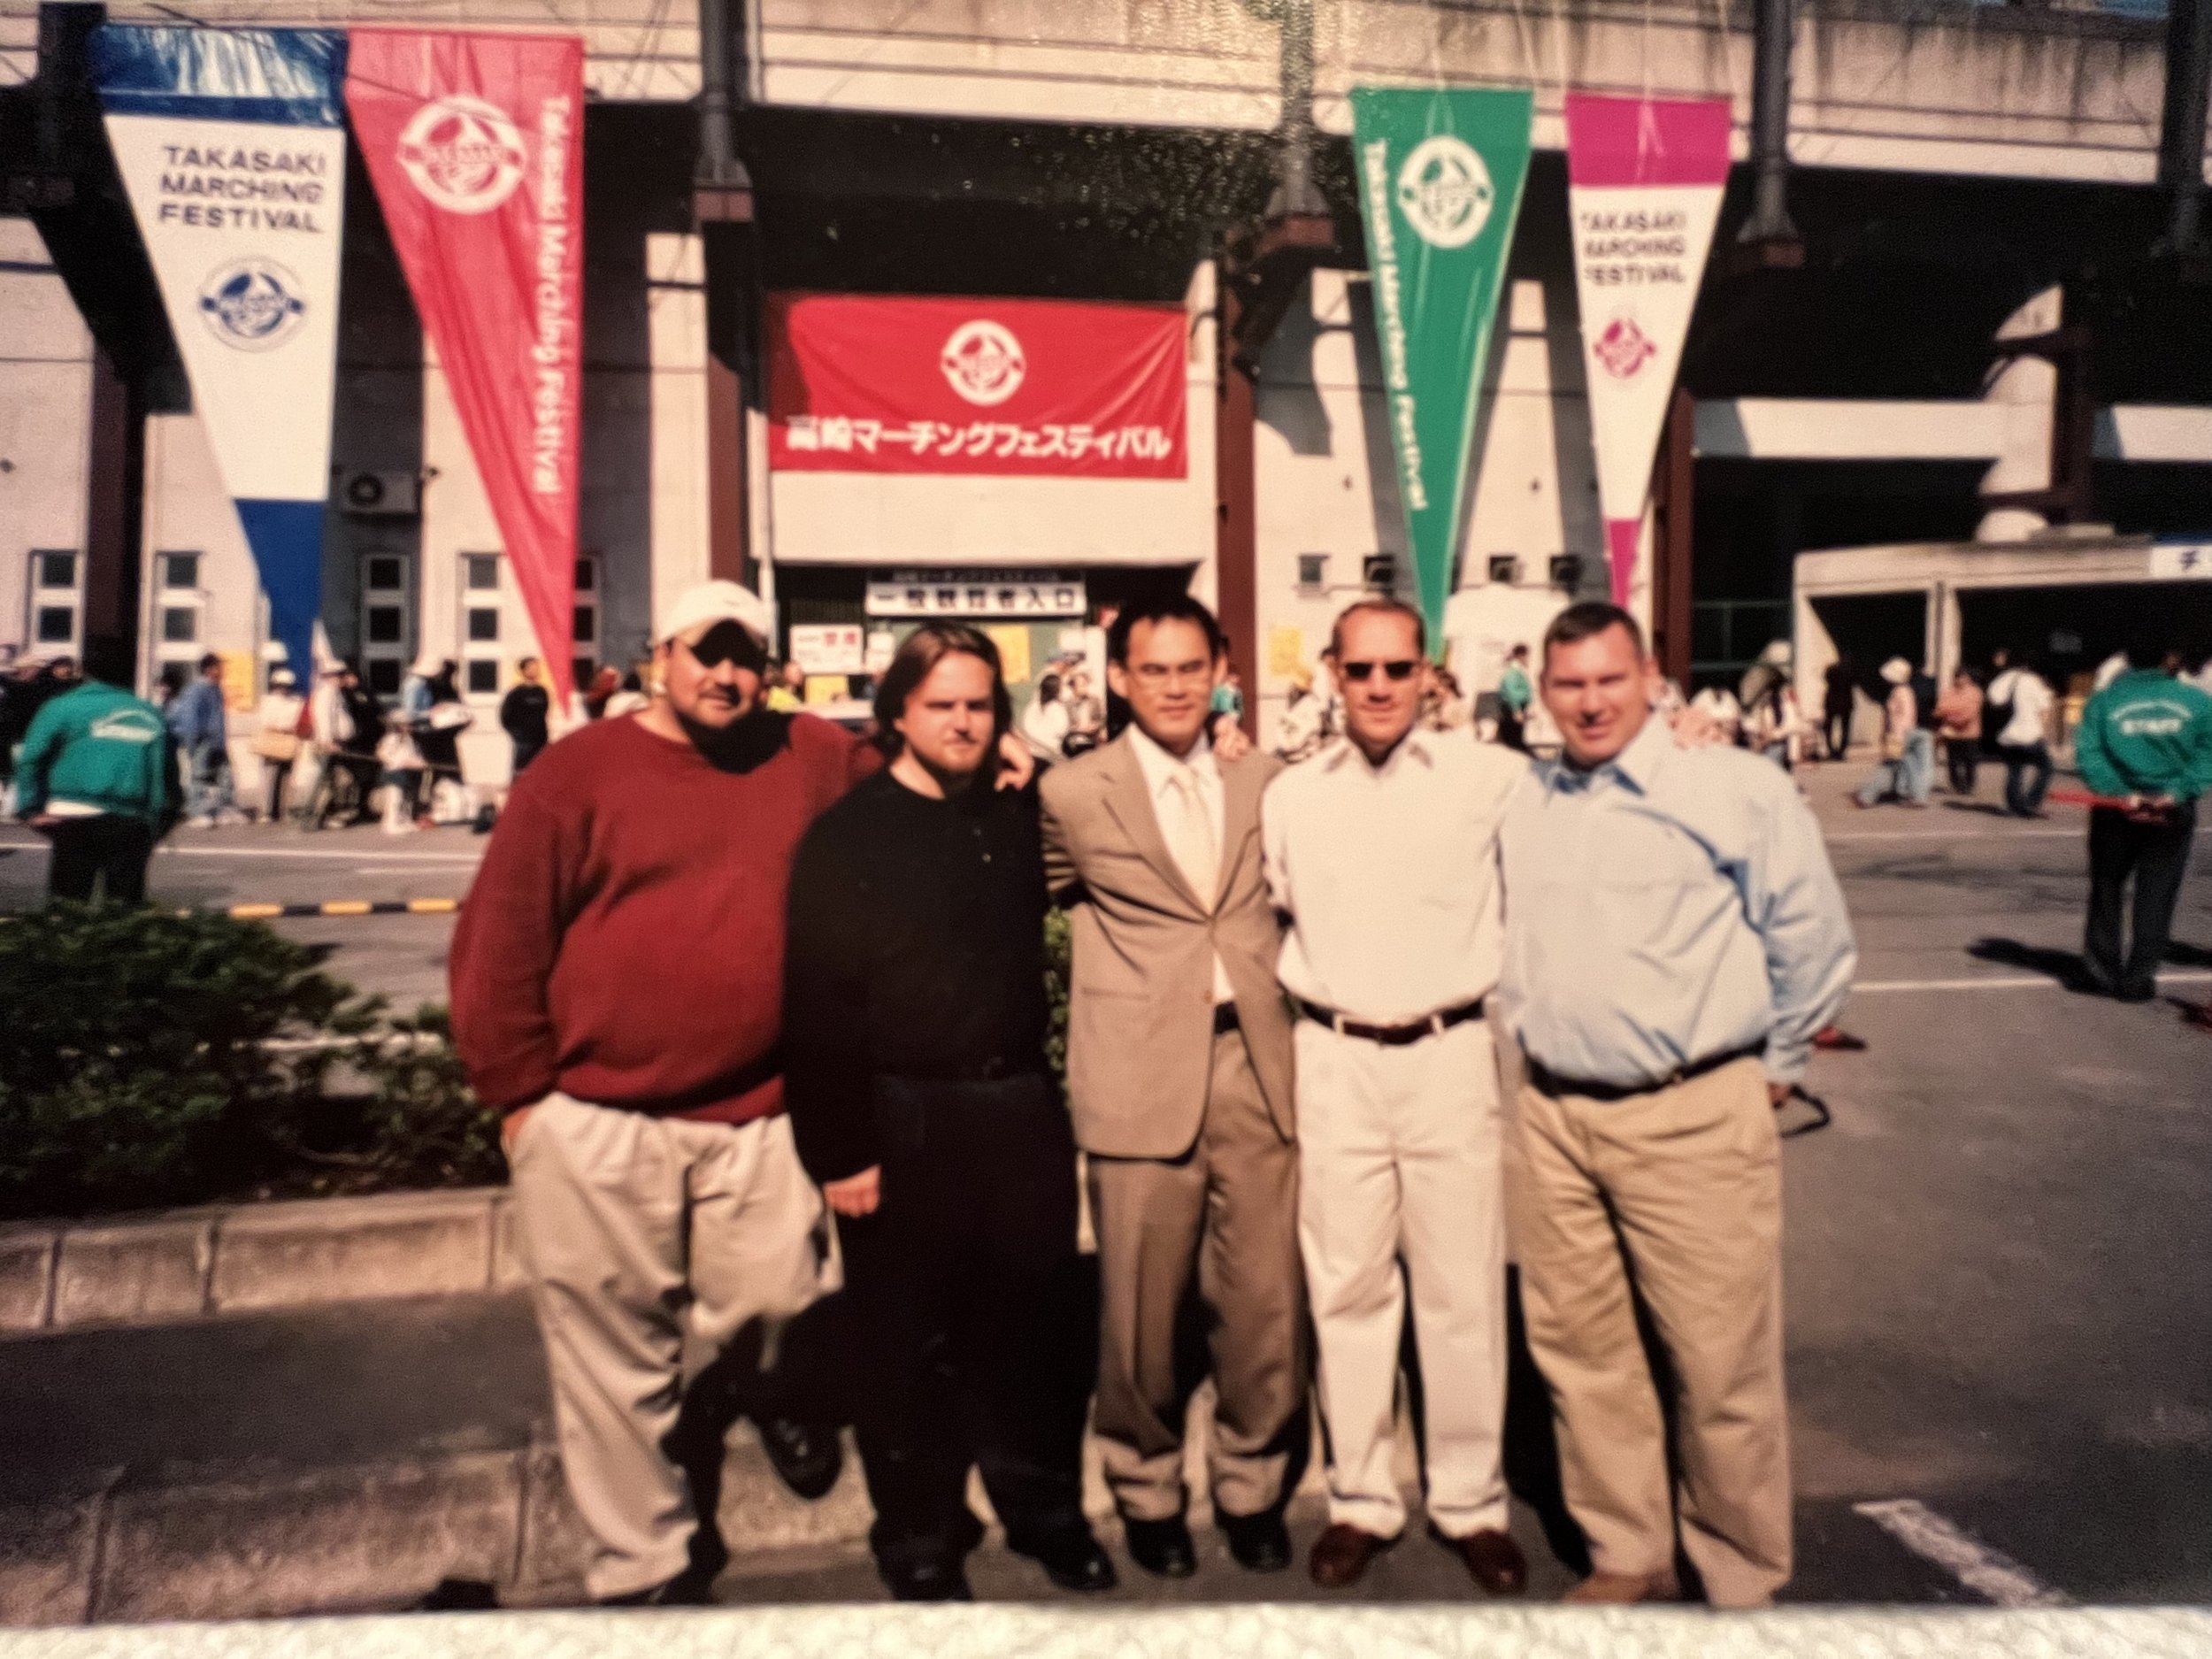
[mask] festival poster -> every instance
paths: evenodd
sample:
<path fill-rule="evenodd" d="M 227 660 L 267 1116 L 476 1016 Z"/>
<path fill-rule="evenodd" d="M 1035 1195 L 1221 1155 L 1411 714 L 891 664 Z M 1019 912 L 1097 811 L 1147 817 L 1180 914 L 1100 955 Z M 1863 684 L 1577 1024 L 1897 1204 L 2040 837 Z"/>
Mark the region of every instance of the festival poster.
<path fill-rule="evenodd" d="M 105 25 L 93 35 L 93 71 L 109 139 L 224 488 L 233 501 L 269 603 L 272 631 L 298 672 L 312 673 L 314 628 L 321 608 L 323 526 L 328 487 L 342 233 L 346 139 L 338 92 L 347 50 L 343 33 L 308 29 L 231 29 Z"/>
<path fill-rule="evenodd" d="M 1683 352 L 1730 165 L 1731 111 L 1727 100 L 1671 101 L 1569 94 L 1565 101 L 1571 217 L 1589 405 L 1614 601 L 1625 605 L 1634 581 L 1640 534 L 1653 463 Z"/>
<path fill-rule="evenodd" d="M 372 29 L 353 32 L 345 99 L 381 208 L 425 329 L 434 347 L 556 691 L 556 706 L 566 706 L 571 689 L 579 480 L 583 259 L 583 43 L 578 36 Z"/>

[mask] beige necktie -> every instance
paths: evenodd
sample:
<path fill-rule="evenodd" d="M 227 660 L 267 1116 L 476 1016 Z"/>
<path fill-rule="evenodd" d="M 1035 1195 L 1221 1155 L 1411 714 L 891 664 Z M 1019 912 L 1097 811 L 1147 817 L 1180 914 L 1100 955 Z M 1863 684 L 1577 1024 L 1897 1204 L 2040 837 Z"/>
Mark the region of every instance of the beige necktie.
<path fill-rule="evenodd" d="M 1218 853 L 1212 824 L 1197 776 L 1187 764 L 1170 774 L 1175 804 L 1169 830 L 1170 847 L 1179 866 L 1204 910 L 1212 910 L 1219 882 Z"/>

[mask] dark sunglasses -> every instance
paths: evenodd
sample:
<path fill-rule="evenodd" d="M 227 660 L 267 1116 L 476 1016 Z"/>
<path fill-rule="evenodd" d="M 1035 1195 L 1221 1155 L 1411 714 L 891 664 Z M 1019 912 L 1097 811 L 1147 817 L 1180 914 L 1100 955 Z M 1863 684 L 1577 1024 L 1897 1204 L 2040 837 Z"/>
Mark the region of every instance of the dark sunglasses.
<path fill-rule="evenodd" d="M 729 621 L 717 624 L 695 644 L 687 644 L 686 648 L 702 667 L 711 670 L 728 661 L 741 669 L 758 672 L 766 666 L 765 649 L 739 623 Z"/>
<path fill-rule="evenodd" d="M 1387 661 L 1347 661 L 1337 664 L 1337 672 L 1353 683 L 1364 683 L 1378 668 L 1393 682 L 1402 682 L 1410 678 L 1418 665 L 1417 659 L 1398 659 Z"/>

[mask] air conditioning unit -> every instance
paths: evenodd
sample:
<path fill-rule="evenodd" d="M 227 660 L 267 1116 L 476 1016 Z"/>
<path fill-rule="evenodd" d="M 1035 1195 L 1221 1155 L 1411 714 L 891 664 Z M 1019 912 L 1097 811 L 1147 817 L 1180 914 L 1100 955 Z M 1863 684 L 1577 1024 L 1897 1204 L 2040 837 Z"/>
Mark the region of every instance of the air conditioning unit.
<path fill-rule="evenodd" d="M 1490 556 L 1488 561 L 1488 578 L 1491 582 L 1496 584 L 1512 585 L 1518 583 L 1520 573 L 1520 562 L 1517 557 L 1509 554 Z"/>
<path fill-rule="evenodd" d="M 1397 584 L 1397 560 L 1394 555 L 1379 554 L 1363 557 L 1362 564 L 1362 586 L 1371 590 L 1386 594 L 1394 591 Z"/>
<path fill-rule="evenodd" d="M 1577 591 L 1581 585 L 1584 560 L 1578 555 L 1555 555 L 1549 559 L 1548 572 L 1551 586 L 1571 593 Z"/>
<path fill-rule="evenodd" d="M 347 516 L 363 518 L 413 518 L 419 514 L 420 486 L 418 475 L 412 472 L 355 470 L 341 473 L 336 495 L 341 511 Z"/>

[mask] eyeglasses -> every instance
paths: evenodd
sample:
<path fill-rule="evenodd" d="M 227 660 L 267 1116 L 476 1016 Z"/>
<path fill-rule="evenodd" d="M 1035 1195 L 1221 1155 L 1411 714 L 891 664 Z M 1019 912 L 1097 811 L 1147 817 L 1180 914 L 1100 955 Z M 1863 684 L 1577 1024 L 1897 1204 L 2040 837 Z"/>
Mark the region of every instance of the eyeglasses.
<path fill-rule="evenodd" d="M 696 643 L 686 643 L 686 649 L 703 668 L 711 670 L 728 661 L 741 669 L 758 672 L 766 666 L 764 649 L 743 626 L 731 620 L 712 626 Z"/>
<path fill-rule="evenodd" d="M 1393 682 L 1403 682 L 1412 676 L 1418 665 L 1417 659 L 1397 659 L 1386 661 L 1344 661 L 1336 665 L 1338 674 L 1353 683 L 1363 683 L 1379 669 Z"/>

